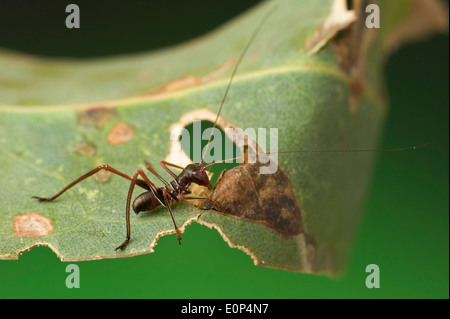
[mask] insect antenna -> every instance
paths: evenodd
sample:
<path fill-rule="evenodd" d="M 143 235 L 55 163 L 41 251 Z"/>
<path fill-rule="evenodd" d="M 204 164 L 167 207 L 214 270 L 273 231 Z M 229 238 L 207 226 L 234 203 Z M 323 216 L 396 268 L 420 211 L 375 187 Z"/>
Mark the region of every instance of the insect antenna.
<path fill-rule="evenodd" d="M 390 149 L 332 149 L 328 150 L 326 149 L 304 150 L 291 150 L 274 152 L 270 152 L 266 153 L 267 155 L 274 154 L 297 153 L 329 153 L 362 152 L 395 152 L 413 150 L 431 145 L 428 143 L 424 144 L 406 147 Z M 240 156 L 223 160 L 209 164 L 204 167 L 206 169 L 214 165 L 237 159 L 244 159 L 246 155 Z"/>
<path fill-rule="evenodd" d="M 215 129 L 217 124 L 218 119 L 229 92 L 232 83 L 235 75 L 240 64 L 257 35 L 262 27 L 273 12 L 275 7 L 265 15 L 253 33 L 250 39 L 247 43 L 244 49 L 238 59 L 235 65 L 231 76 L 230 77 L 225 93 L 222 100 L 211 131 L 204 153 L 203 153 L 201 161 L 198 166 L 203 168 L 204 161 Z"/>
<path fill-rule="evenodd" d="M 226 100 L 234 78 L 239 66 L 251 45 L 262 27 L 276 8 L 276 6 L 264 16 L 252 35 L 238 59 L 235 65 L 227 86 L 217 114 L 206 146 L 202 156 L 201 161 L 198 165 L 203 171 L 214 165 L 237 159 L 244 159 L 245 155 L 227 159 L 208 164 L 204 166 L 205 159 L 210 143 L 224 104 Z M 303 150 L 290 150 L 265 153 L 268 155 L 278 153 L 278 154 L 289 153 L 329 153 L 362 152 L 393 152 L 413 150 L 424 147 L 429 146 L 430 142 L 425 144 L 391 149 L 325 149 Z"/>

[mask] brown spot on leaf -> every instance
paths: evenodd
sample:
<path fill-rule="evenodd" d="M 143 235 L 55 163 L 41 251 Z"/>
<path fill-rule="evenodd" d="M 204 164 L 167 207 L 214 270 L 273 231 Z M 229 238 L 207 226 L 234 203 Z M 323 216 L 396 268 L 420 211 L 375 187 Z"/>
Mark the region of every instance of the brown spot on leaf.
<path fill-rule="evenodd" d="M 78 115 L 78 123 L 84 126 L 97 127 L 101 127 L 109 120 L 116 116 L 116 111 L 111 108 L 103 106 L 97 106 L 81 111 Z"/>
<path fill-rule="evenodd" d="M 13 224 L 15 232 L 14 235 L 22 237 L 38 237 L 47 235 L 49 232 L 53 230 L 51 220 L 41 215 L 32 212 L 25 215 L 15 216 Z"/>
<path fill-rule="evenodd" d="M 261 223 L 285 236 L 293 236 L 303 232 L 303 228 L 300 210 L 298 205 L 289 179 L 280 168 L 273 174 L 260 174 L 260 168 L 263 164 L 257 163 L 252 164 L 244 164 L 227 171 L 224 171 L 216 184 L 214 192 L 210 198 L 203 206 L 204 209 L 212 209 L 238 218 Z"/>
<path fill-rule="evenodd" d="M 187 87 L 201 85 L 209 82 L 217 78 L 228 70 L 232 66 L 236 63 L 235 59 L 231 59 L 226 62 L 218 68 L 210 73 L 202 77 L 186 76 L 182 77 L 163 86 L 159 88 L 152 90 L 144 95 L 156 95 L 182 89 Z"/>
<path fill-rule="evenodd" d="M 127 142 L 132 139 L 133 135 L 134 137 L 134 133 L 132 130 L 125 122 L 121 122 L 113 127 L 111 131 L 108 135 L 107 138 L 109 144 L 114 146 L 123 143 Z"/>
<path fill-rule="evenodd" d="M 96 153 L 96 149 L 95 146 L 91 143 L 90 142 L 86 142 L 81 144 L 80 144 L 75 147 L 75 152 L 83 156 L 93 157 Z"/>

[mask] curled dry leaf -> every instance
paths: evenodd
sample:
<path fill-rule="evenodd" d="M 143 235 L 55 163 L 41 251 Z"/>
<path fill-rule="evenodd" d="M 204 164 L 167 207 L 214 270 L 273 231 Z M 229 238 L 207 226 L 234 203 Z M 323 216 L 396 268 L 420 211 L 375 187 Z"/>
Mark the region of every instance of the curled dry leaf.
<path fill-rule="evenodd" d="M 349 27 L 352 22 L 356 21 L 356 16 L 354 10 L 347 10 L 347 4 L 345 0 L 334 0 L 332 3 L 331 12 L 327 18 L 317 27 L 313 35 L 305 44 L 305 51 L 310 55 L 315 55 L 332 39 L 341 31 Z"/>
<path fill-rule="evenodd" d="M 305 51 L 311 56 L 316 54 L 330 42 L 337 60 L 342 70 L 349 76 L 350 82 L 349 112 L 356 112 L 360 100 L 363 95 L 367 85 L 366 80 L 371 77 L 367 74 L 367 62 L 369 51 L 376 37 L 377 29 L 367 27 L 366 22 L 367 15 L 366 8 L 371 2 L 367 0 L 353 0 L 353 10 L 348 10 L 346 0 L 333 0 L 330 15 L 316 29 L 315 33 L 305 44 Z M 382 48 L 378 50 L 383 53 L 381 61 L 391 52 L 405 43 L 422 39 L 434 33 L 441 31 L 448 31 L 448 6 L 441 0 L 412 0 L 406 10 L 395 10 L 404 4 L 397 1 L 378 3 L 382 8 L 383 24 L 386 25 L 390 24 L 388 11 L 394 12 L 399 11 L 407 12 L 405 16 L 393 22 L 394 28 L 383 34 L 381 38 L 382 42 Z M 382 90 L 376 87 L 377 83 L 370 84 L 378 91 Z M 385 92 L 378 92 L 380 97 Z"/>
<path fill-rule="evenodd" d="M 387 34 L 384 40 L 383 49 L 386 55 L 394 51 L 402 45 L 406 43 L 421 40 L 437 32 L 448 32 L 449 19 L 448 14 L 448 5 L 444 1 L 438 0 L 413 0 L 410 7 L 406 15 L 403 19 L 397 21 L 395 28 Z"/>

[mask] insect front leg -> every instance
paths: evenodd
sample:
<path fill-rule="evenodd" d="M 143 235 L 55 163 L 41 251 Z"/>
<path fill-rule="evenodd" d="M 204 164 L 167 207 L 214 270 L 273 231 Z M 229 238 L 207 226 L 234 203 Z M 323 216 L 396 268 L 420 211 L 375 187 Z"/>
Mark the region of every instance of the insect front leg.
<path fill-rule="evenodd" d="M 173 178 L 177 178 L 177 175 L 170 170 L 167 166 L 170 166 L 176 168 L 180 170 L 183 170 L 183 168 L 179 166 L 165 161 L 161 161 L 160 164 Z"/>

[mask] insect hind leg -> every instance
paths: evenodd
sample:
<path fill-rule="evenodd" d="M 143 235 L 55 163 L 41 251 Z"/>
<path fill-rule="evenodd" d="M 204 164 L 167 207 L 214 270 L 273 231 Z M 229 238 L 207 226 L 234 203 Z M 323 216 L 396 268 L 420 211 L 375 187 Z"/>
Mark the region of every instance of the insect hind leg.
<path fill-rule="evenodd" d="M 52 201 L 61 195 L 66 191 L 75 185 L 87 178 L 93 175 L 102 170 L 108 171 L 115 174 L 132 181 L 132 177 L 129 176 L 117 170 L 106 164 L 104 164 L 95 168 L 83 175 L 78 178 L 69 184 L 56 194 L 54 196 L 46 198 L 42 197 L 34 196 L 31 197 L 36 199 L 40 202 L 48 202 Z M 150 190 L 148 184 L 141 180 L 137 180 L 136 183 L 141 187 Z"/>

